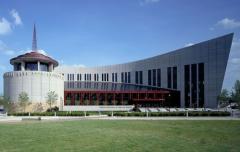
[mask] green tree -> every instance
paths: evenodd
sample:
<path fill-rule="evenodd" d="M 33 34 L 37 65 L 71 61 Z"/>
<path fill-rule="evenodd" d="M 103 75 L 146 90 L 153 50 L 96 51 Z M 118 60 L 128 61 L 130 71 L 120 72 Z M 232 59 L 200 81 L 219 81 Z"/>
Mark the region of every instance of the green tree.
<path fill-rule="evenodd" d="M 29 98 L 27 93 L 25 92 L 21 92 L 19 95 L 18 99 L 20 107 L 24 110 L 22 111 L 25 112 L 27 106 L 31 104 L 29 101 Z"/>
<path fill-rule="evenodd" d="M 229 93 L 227 89 L 223 89 L 221 92 L 221 93 L 218 97 L 219 105 L 222 107 L 227 106 L 229 104 L 229 100 L 230 98 Z"/>
<path fill-rule="evenodd" d="M 0 97 L 0 106 L 1 104 L 4 108 L 4 110 L 11 113 L 12 112 L 16 112 L 16 104 L 15 104 L 12 102 L 10 102 L 9 97 L 1 96 Z"/>
<path fill-rule="evenodd" d="M 234 85 L 232 95 L 232 99 L 233 101 L 238 103 L 240 106 L 240 80 L 236 80 L 235 84 Z"/>
<path fill-rule="evenodd" d="M 49 106 L 51 112 L 52 110 L 52 104 L 53 106 L 56 102 L 58 98 L 58 95 L 54 92 L 56 91 L 50 91 L 49 93 L 48 91 L 47 98 L 47 103 Z"/>

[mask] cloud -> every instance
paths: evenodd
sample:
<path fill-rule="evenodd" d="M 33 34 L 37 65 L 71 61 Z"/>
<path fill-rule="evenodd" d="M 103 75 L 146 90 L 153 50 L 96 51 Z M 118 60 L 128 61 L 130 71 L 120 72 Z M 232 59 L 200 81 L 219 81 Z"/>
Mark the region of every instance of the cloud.
<path fill-rule="evenodd" d="M 0 40 L 0 52 L 6 55 L 7 55 L 11 56 L 15 54 L 15 51 L 9 48 L 4 42 Z"/>
<path fill-rule="evenodd" d="M 194 45 L 194 43 L 188 43 L 184 45 L 184 47 L 188 47 Z"/>
<path fill-rule="evenodd" d="M 47 51 L 42 50 L 38 50 L 36 51 L 44 55 L 48 56 L 49 55 L 45 52 Z"/>
<path fill-rule="evenodd" d="M 161 0 L 141 0 L 140 3 L 141 6 L 148 4 L 155 3 L 157 3 Z"/>
<path fill-rule="evenodd" d="M 18 12 L 14 9 L 13 8 L 10 12 L 10 14 L 14 19 L 15 20 L 14 23 L 16 25 L 22 25 L 22 22 L 21 17 L 20 17 Z"/>
<path fill-rule="evenodd" d="M 12 31 L 11 27 L 11 23 L 9 22 L 7 22 L 9 21 L 4 18 L 0 18 L 0 35 L 4 35 L 10 33 Z"/>
<path fill-rule="evenodd" d="M 217 22 L 216 26 L 222 27 L 222 28 L 226 29 L 230 29 L 239 28 L 240 26 L 240 21 L 238 21 L 234 19 L 225 18 Z"/>

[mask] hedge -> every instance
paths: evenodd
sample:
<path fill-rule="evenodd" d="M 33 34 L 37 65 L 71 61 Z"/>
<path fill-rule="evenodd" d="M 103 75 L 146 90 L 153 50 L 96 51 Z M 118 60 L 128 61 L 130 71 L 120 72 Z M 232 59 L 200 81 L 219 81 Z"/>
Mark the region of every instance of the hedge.
<path fill-rule="evenodd" d="M 229 116 L 231 115 L 230 112 L 216 111 L 217 112 L 209 111 L 210 112 L 204 111 L 197 111 L 199 112 L 194 111 L 190 111 L 188 112 L 188 116 L 193 116 L 191 117 L 198 116 Z M 186 112 L 150 112 L 149 111 L 148 116 L 154 117 L 171 116 L 186 116 L 187 114 Z M 147 113 L 143 112 L 130 112 L 132 113 L 124 112 L 113 112 L 113 116 L 117 116 L 122 117 L 130 116 L 131 118 L 131 116 L 138 117 L 143 117 L 147 116 Z M 112 114 L 108 114 L 108 116 L 112 116 Z"/>
<path fill-rule="evenodd" d="M 231 115 L 230 112 L 216 111 L 189 111 L 188 114 L 188 116 L 194 117 L 201 116 L 229 116 Z M 154 117 L 173 116 L 186 116 L 187 113 L 185 112 L 150 112 L 149 111 L 148 116 Z M 113 116 L 126 117 L 146 117 L 148 113 L 144 112 L 113 112 Z M 67 112 L 69 111 L 58 111 L 56 114 L 58 116 L 85 116 L 85 112 L 79 111 Z M 36 113 L 30 113 L 31 116 L 54 116 L 56 112 L 42 112 L 38 113 L 34 112 Z M 29 113 L 24 112 L 26 113 L 21 112 L 23 113 L 10 113 L 7 115 L 14 116 L 29 116 Z M 97 115 L 100 113 L 98 112 L 86 112 L 86 116 L 93 115 Z M 101 112 L 101 114 L 105 114 L 109 116 L 112 116 L 112 112 Z"/>

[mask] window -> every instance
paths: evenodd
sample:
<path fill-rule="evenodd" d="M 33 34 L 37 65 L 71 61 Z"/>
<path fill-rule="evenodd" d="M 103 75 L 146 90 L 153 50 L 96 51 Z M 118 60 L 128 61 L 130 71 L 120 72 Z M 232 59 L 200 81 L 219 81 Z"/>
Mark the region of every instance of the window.
<path fill-rule="evenodd" d="M 138 71 L 136 71 L 135 74 L 135 83 L 138 84 L 139 83 L 138 76 Z"/>
<path fill-rule="evenodd" d="M 204 107 L 204 63 L 199 63 L 198 66 L 198 80 L 199 82 L 198 81 L 199 93 L 199 107 Z"/>
<path fill-rule="evenodd" d="M 37 62 L 26 62 L 25 65 L 25 70 L 28 71 L 38 71 L 38 66 Z"/>
<path fill-rule="evenodd" d="M 128 83 L 131 83 L 131 75 L 130 74 L 132 73 L 128 72 Z"/>
<path fill-rule="evenodd" d="M 157 69 L 157 86 L 160 87 L 161 87 L 161 69 Z"/>
<path fill-rule="evenodd" d="M 190 67 L 189 65 L 185 65 L 184 68 L 184 85 L 185 89 L 183 90 L 185 90 L 184 94 L 185 98 L 185 107 L 189 107 L 190 105 Z"/>
<path fill-rule="evenodd" d="M 117 73 L 115 73 L 115 82 L 117 82 Z"/>
<path fill-rule="evenodd" d="M 40 71 L 49 71 L 48 64 L 44 63 L 40 63 Z"/>
<path fill-rule="evenodd" d="M 121 81 L 123 84 L 124 80 L 124 73 L 122 71 L 121 76 Z"/>
<path fill-rule="evenodd" d="M 148 85 L 151 85 L 151 70 L 148 70 Z"/>
<path fill-rule="evenodd" d="M 14 66 L 14 71 L 21 71 L 21 63 L 16 63 Z"/>
<path fill-rule="evenodd" d="M 196 64 L 192 64 L 191 67 L 191 87 L 192 101 L 192 105 L 193 107 L 197 107 L 197 66 Z"/>
<path fill-rule="evenodd" d="M 88 75 L 84 74 L 84 80 L 87 81 L 87 76 Z"/>
<path fill-rule="evenodd" d="M 106 81 L 109 81 L 109 74 L 107 72 L 106 77 L 107 75 Z"/>
<path fill-rule="evenodd" d="M 140 82 L 138 83 L 143 84 L 143 72 L 141 71 L 138 72 L 140 73 L 139 78 Z"/>
<path fill-rule="evenodd" d="M 173 67 L 173 89 L 177 89 L 177 67 Z"/>
<path fill-rule="evenodd" d="M 168 66 L 167 71 L 168 84 L 168 88 L 172 88 L 172 76 L 171 67 L 169 67 Z"/>
<path fill-rule="evenodd" d="M 125 83 L 127 83 L 127 72 L 125 72 Z"/>
<path fill-rule="evenodd" d="M 153 76 L 153 86 L 156 86 L 156 69 L 154 69 L 152 70 Z"/>
<path fill-rule="evenodd" d="M 112 73 L 112 82 L 114 82 L 114 73 Z"/>
<path fill-rule="evenodd" d="M 102 72 L 102 81 L 104 81 L 104 74 Z"/>

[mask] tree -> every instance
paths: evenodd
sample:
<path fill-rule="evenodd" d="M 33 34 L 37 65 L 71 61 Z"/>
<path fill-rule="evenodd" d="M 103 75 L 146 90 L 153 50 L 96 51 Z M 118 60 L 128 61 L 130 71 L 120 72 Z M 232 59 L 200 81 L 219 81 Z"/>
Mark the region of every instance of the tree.
<path fill-rule="evenodd" d="M 9 97 L 1 96 L 0 99 L 0 105 L 2 105 L 3 106 L 5 111 L 8 112 L 12 113 L 10 112 L 16 112 L 16 104 L 15 104 L 12 102 L 10 102 Z"/>
<path fill-rule="evenodd" d="M 52 111 L 52 105 L 55 104 L 58 98 L 58 95 L 54 92 L 56 91 L 50 91 L 49 93 L 48 91 L 47 98 L 47 104 L 48 104 L 51 111 Z"/>
<path fill-rule="evenodd" d="M 222 106 L 223 107 L 228 105 L 230 97 L 229 98 L 229 93 L 227 89 L 224 89 L 220 92 L 222 93 L 218 96 L 218 100 L 221 107 Z"/>
<path fill-rule="evenodd" d="M 239 105 L 240 103 L 240 80 L 236 80 L 235 84 L 234 85 L 232 95 L 232 99 L 233 101 L 238 103 Z"/>
<path fill-rule="evenodd" d="M 36 103 L 33 108 L 34 112 L 42 112 L 43 110 L 43 108 L 42 103 Z"/>
<path fill-rule="evenodd" d="M 19 95 L 18 99 L 20 107 L 24 110 L 22 111 L 25 112 L 27 106 L 31 104 L 29 101 L 29 98 L 27 93 L 25 92 L 21 92 Z"/>

